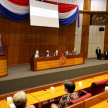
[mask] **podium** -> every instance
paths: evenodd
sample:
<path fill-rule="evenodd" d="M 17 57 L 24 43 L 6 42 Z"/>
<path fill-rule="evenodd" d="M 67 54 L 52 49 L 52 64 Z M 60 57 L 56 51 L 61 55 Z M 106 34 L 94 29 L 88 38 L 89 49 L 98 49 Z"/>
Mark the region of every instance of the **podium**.
<path fill-rule="evenodd" d="M 7 62 L 7 61 L 6 57 L 4 53 L 0 53 L 0 77 L 2 77 L 8 75 Z"/>

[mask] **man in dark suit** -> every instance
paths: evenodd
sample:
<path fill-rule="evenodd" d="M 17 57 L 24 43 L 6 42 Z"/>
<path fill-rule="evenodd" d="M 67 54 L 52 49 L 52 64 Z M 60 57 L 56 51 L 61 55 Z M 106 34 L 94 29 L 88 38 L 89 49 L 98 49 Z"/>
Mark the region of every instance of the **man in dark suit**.
<path fill-rule="evenodd" d="M 105 59 L 106 60 L 108 60 L 108 53 L 107 48 L 105 52 L 104 51 Z"/>
<path fill-rule="evenodd" d="M 32 57 L 41 57 L 41 53 L 40 55 L 39 50 L 36 50 L 36 53 L 33 54 Z"/>
<path fill-rule="evenodd" d="M 51 56 L 51 53 L 50 55 L 49 50 L 47 50 L 45 54 L 45 57 L 47 57 Z"/>
<path fill-rule="evenodd" d="M 65 50 L 64 55 L 69 55 L 69 54 L 68 50 Z"/>
<path fill-rule="evenodd" d="M 97 59 L 100 59 L 101 49 L 100 50 L 98 46 L 96 50 Z"/>
<path fill-rule="evenodd" d="M 52 55 L 56 56 L 59 56 L 58 50 L 56 50 L 56 52 Z"/>
<path fill-rule="evenodd" d="M 77 54 L 77 52 L 75 48 L 74 49 L 72 52 L 72 56 L 73 55 Z"/>

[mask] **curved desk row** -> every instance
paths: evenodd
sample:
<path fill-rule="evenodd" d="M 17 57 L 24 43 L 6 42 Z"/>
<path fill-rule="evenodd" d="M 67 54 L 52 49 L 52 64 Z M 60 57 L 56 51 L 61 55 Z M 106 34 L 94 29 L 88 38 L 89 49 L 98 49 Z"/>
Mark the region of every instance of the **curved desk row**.
<path fill-rule="evenodd" d="M 63 67 L 75 65 L 84 64 L 84 58 L 83 54 L 77 54 L 75 55 L 58 56 L 46 57 L 44 57 L 32 58 L 34 57 L 30 58 L 30 62 L 31 70 L 34 71 L 46 69 L 58 68 Z"/>

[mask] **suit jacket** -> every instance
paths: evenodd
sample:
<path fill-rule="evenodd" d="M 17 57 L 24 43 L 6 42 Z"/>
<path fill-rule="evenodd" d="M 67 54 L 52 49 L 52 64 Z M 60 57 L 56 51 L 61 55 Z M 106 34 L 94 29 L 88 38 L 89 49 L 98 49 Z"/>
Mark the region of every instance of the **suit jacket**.
<path fill-rule="evenodd" d="M 34 57 L 35 57 L 36 53 L 35 53 L 31 56 Z M 41 57 L 41 55 L 42 54 L 38 53 L 38 56 Z"/>
<path fill-rule="evenodd" d="M 99 49 L 99 53 L 98 53 L 98 49 L 96 49 L 96 54 L 99 54 L 101 53 L 101 49 Z"/>
<path fill-rule="evenodd" d="M 56 52 L 52 55 L 57 56 L 59 56 L 59 53 L 56 54 Z"/>
<path fill-rule="evenodd" d="M 47 57 L 47 53 L 45 53 L 45 57 Z M 49 55 L 50 56 L 51 56 L 50 52 Z"/>
<path fill-rule="evenodd" d="M 64 55 L 69 55 L 69 51 L 68 53 L 64 52 Z"/>
<path fill-rule="evenodd" d="M 73 50 L 72 53 L 73 55 L 77 53 L 77 52 Z"/>
<path fill-rule="evenodd" d="M 107 51 L 107 56 L 108 55 L 108 51 L 107 50 L 106 52 L 105 50 L 104 54 L 105 56 Z"/>

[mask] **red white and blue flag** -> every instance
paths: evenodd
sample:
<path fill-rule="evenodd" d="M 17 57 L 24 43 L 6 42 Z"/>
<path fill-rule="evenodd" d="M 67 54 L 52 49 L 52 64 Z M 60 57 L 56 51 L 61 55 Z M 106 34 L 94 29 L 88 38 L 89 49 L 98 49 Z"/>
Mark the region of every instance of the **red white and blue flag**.
<path fill-rule="evenodd" d="M 29 18 L 29 0 L 0 0 L 0 13 L 2 14 L 7 18 L 14 21 L 21 21 L 25 20 Z M 39 0 L 41 1 L 50 3 L 54 4 L 58 4 L 59 8 L 59 20 L 61 25 L 69 25 L 75 21 L 78 16 L 78 26 L 80 26 L 79 17 L 79 10 L 77 5 L 69 4 L 60 3 L 48 1 L 49 0 Z"/>

